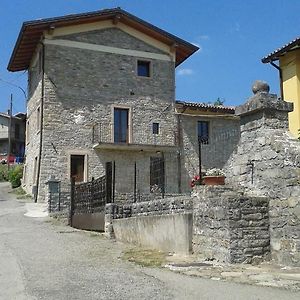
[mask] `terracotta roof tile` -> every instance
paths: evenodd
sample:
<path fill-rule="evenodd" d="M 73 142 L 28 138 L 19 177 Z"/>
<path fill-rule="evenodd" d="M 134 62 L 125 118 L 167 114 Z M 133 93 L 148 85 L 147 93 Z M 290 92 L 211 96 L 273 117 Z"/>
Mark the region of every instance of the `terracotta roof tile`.
<path fill-rule="evenodd" d="M 268 63 L 279 59 L 279 57 L 289 51 L 300 47 L 300 37 L 296 38 L 290 42 L 272 52 L 266 56 L 262 58 L 262 62 L 264 63 Z"/>
<path fill-rule="evenodd" d="M 215 105 L 206 103 L 196 102 L 192 102 L 182 101 L 176 100 L 176 105 L 180 105 L 182 106 L 194 108 L 204 111 L 218 112 L 225 113 L 234 114 L 235 112 L 235 107 L 231 106 Z"/>

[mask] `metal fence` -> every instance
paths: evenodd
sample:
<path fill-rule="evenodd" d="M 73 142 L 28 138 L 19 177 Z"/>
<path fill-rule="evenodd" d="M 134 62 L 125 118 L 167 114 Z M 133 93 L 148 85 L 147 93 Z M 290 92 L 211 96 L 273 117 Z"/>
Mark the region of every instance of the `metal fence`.
<path fill-rule="evenodd" d="M 103 211 L 107 199 L 106 186 L 106 175 L 92 181 L 78 184 L 75 184 L 74 178 L 72 181 L 71 188 L 71 216 L 75 214 L 86 213 L 91 213 Z"/>

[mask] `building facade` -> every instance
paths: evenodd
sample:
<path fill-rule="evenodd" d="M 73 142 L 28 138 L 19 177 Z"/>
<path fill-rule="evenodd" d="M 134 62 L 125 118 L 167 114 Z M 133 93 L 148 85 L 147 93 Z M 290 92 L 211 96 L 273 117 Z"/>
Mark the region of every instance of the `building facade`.
<path fill-rule="evenodd" d="M 45 184 L 52 174 L 64 185 L 68 186 L 72 177 L 78 182 L 89 181 L 105 174 L 105 170 L 114 162 L 117 197 L 129 197 L 134 185 L 138 190 L 138 194 L 149 194 L 161 189 L 170 194 L 186 192 L 190 190 L 188 183 L 191 177 L 199 172 L 198 132 L 207 130 L 199 125 L 200 120 L 211 134 L 224 132 L 231 127 L 237 128 L 238 124 L 231 115 L 235 110 L 212 107 L 199 107 L 195 110 L 190 104 L 175 101 L 175 68 L 196 51 L 197 47 L 154 26 L 118 8 L 95 12 L 24 23 L 8 67 L 12 71 L 28 70 L 28 81 L 29 99 L 27 109 L 26 162 L 23 181 L 23 185 L 28 193 L 35 193 L 37 201 L 45 201 Z M 227 153 L 217 154 L 215 163 L 209 155 L 204 156 L 203 165 L 209 167 L 223 167 Z M 211 139 L 205 146 L 204 153 L 210 153 L 216 142 Z"/>
<path fill-rule="evenodd" d="M 271 53 L 263 58 L 262 61 L 264 63 L 269 63 L 276 68 L 279 72 L 281 92 L 281 98 L 289 102 L 293 102 L 293 111 L 289 113 L 289 130 L 295 137 L 299 137 L 300 123 L 300 81 L 299 83 L 300 75 L 300 38 L 298 38 Z M 278 60 L 278 65 L 274 63 Z"/>
<path fill-rule="evenodd" d="M 0 161 L 7 161 L 7 156 L 10 154 L 11 157 L 10 162 L 14 161 L 16 157 L 18 161 L 22 161 L 24 155 L 25 147 L 25 131 L 26 115 L 22 113 L 17 114 L 11 117 L 11 123 L 10 120 L 10 114 L 0 113 Z M 11 145 L 9 145 L 9 136 L 10 134 Z"/>

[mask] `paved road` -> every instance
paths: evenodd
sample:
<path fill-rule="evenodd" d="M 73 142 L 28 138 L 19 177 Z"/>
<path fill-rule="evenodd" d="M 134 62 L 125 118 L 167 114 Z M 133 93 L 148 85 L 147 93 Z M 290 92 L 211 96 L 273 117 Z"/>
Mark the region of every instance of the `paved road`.
<path fill-rule="evenodd" d="M 6 194 L 9 189 L 7 184 L 0 183 L 0 299 L 6 300 L 15 299 L 82 299 L 119 299 L 220 299 L 224 300 L 229 299 L 276 299 L 285 300 L 300 299 L 300 294 L 278 289 L 259 287 L 195 278 L 173 273 L 167 270 L 155 268 L 143 268 L 119 259 L 124 245 L 85 232 L 74 230 L 68 227 L 54 225 L 42 218 L 31 218 L 24 216 L 25 210 L 25 204 L 15 200 L 11 194 Z"/>

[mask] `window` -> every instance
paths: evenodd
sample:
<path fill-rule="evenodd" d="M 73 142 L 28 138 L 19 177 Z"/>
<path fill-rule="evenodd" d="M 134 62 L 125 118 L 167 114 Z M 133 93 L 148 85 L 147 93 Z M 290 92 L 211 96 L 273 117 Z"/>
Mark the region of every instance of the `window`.
<path fill-rule="evenodd" d="M 33 184 L 36 184 L 37 180 L 37 169 L 38 157 L 35 157 L 34 162 L 33 178 Z"/>
<path fill-rule="evenodd" d="M 140 59 L 137 63 L 137 75 L 143 77 L 150 77 L 150 62 L 148 61 L 140 61 Z"/>
<path fill-rule="evenodd" d="M 162 193 L 164 193 L 165 185 L 165 165 L 164 158 L 162 157 L 150 157 L 150 190 L 151 192 L 158 191 Z"/>
<path fill-rule="evenodd" d="M 198 141 L 201 141 L 201 143 L 206 144 L 210 143 L 209 142 L 209 122 L 207 121 L 198 121 Z"/>
<path fill-rule="evenodd" d="M 28 144 L 30 141 L 30 128 L 29 125 L 30 127 L 30 122 L 28 121 L 27 120 L 26 131 L 26 143 Z"/>
<path fill-rule="evenodd" d="M 38 55 L 39 57 L 38 56 L 39 62 L 38 61 L 39 68 L 39 74 L 42 72 L 43 68 L 43 60 L 42 51 L 40 50 Z"/>
<path fill-rule="evenodd" d="M 152 130 L 153 134 L 159 134 L 159 123 L 153 123 L 152 126 Z"/>
<path fill-rule="evenodd" d="M 19 139 L 20 137 L 20 124 L 15 124 L 15 139 Z"/>
<path fill-rule="evenodd" d="M 38 107 L 37 110 L 37 116 L 36 114 L 37 118 L 36 123 L 37 128 L 36 128 L 39 133 L 40 129 L 40 120 L 41 116 L 40 111 L 40 107 Z"/>
<path fill-rule="evenodd" d="M 128 122 L 129 109 L 118 108 L 114 108 L 114 143 L 128 143 L 129 141 L 129 135 L 128 133 L 129 129 Z"/>
<path fill-rule="evenodd" d="M 85 161 L 85 155 L 71 155 L 71 170 L 70 174 L 71 178 L 75 178 L 75 182 L 83 182 L 84 180 Z"/>

